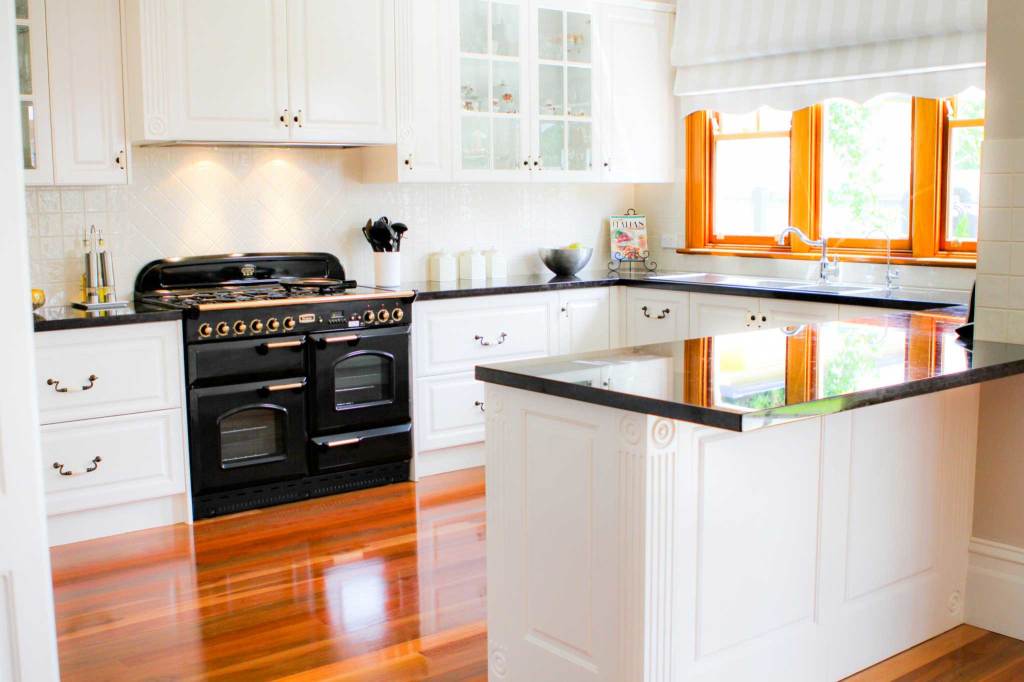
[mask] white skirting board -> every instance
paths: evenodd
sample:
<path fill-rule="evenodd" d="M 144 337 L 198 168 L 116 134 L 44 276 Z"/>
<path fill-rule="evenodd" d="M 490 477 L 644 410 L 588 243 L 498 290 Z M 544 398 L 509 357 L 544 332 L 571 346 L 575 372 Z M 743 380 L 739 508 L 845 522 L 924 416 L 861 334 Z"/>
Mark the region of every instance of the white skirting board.
<path fill-rule="evenodd" d="M 419 480 L 425 477 L 465 469 L 484 466 L 485 454 L 485 446 L 483 442 L 425 452 L 417 453 L 414 462 L 413 480 Z"/>
<path fill-rule="evenodd" d="M 181 523 L 191 523 L 191 513 L 188 495 L 182 494 L 132 502 L 124 504 L 50 516 L 48 520 L 48 539 L 50 547 L 103 537 Z"/>
<path fill-rule="evenodd" d="M 980 538 L 973 538 L 970 544 L 966 602 L 966 622 L 972 625 L 1024 640 L 1024 549 Z"/>

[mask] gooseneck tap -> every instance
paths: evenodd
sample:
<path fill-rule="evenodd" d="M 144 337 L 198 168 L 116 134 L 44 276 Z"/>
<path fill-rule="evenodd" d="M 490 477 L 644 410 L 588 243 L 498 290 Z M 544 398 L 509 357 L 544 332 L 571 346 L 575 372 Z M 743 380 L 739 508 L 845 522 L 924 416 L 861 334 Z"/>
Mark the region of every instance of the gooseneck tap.
<path fill-rule="evenodd" d="M 831 282 L 834 277 L 838 275 L 839 269 L 839 263 L 837 258 L 832 261 L 828 260 L 828 253 L 827 238 L 823 237 L 817 240 L 811 240 L 800 228 L 793 226 L 788 226 L 777 236 L 777 242 L 780 246 L 786 244 L 786 238 L 791 234 L 795 235 L 798 239 L 806 245 L 812 247 L 816 247 L 821 249 L 821 255 L 819 263 L 819 284 L 827 284 Z"/>

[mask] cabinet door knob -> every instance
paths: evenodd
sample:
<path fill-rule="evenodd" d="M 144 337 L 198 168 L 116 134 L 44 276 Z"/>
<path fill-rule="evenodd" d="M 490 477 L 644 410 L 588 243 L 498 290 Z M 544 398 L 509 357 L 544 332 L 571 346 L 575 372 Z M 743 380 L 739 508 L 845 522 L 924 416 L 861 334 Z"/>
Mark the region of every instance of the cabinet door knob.
<path fill-rule="evenodd" d="M 293 118 L 293 122 L 300 128 L 304 127 L 304 116 L 303 112 L 300 108 Z"/>
<path fill-rule="evenodd" d="M 125 162 L 125 156 L 126 152 L 122 148 L 115 157 L 115 163 L 121 170 L 125 170 L 126 167 Z"/>
<path fill-rule="evenodd" d="M 485 411 L 485 403 L 481 401 L 477 400 L 478 401 L 474 401 L 474 406 L 476 406 L 483 414 Z"/>
<path fill-rule="evenodd" d="M 282 123 L 284 127 L 288 128 L 290 123 L 289 117 L 289 113 L 288 109 L 284 109 L 282 114 L 279 118 L 280 122 Z"/>

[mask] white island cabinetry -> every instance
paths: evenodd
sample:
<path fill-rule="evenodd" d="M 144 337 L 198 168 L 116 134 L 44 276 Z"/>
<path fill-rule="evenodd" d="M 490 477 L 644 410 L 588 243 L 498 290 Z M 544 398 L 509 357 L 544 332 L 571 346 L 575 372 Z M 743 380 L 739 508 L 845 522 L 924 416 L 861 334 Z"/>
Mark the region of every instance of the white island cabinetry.
<path fill-rule="evenodd" d="M 978 387 L 970 386 L 741 433 L 487 384 L 488 642 L 491 675 L 512 682 L 530 680 L 837 680 L 962 623 L 972 498 Z"/>

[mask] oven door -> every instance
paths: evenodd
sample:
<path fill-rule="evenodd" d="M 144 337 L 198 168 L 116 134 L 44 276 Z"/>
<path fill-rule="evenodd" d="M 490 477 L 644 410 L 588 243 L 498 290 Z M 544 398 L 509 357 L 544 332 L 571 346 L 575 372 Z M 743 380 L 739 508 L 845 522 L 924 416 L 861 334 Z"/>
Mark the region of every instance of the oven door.
<path fill-rule="evenodd" d="M 311 335 L 314 383 L 314 431 L 319 434 L 394 424 L 409 421 L 409 338 L 408 327 L 352 332 L 340 332 Z"/>
<path fill-rule="evenodd" d="M 305 419 L 305 377 L 280 380 L 196 389 L 190 392 L 192 494 L 252 485 L 306 475 L 308 470 Z"/>

